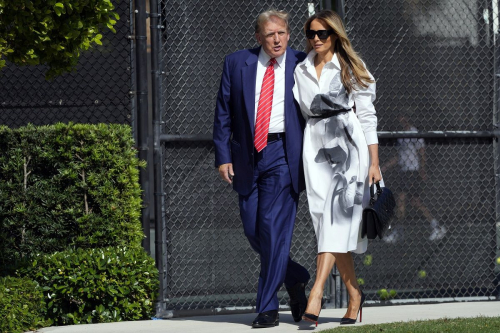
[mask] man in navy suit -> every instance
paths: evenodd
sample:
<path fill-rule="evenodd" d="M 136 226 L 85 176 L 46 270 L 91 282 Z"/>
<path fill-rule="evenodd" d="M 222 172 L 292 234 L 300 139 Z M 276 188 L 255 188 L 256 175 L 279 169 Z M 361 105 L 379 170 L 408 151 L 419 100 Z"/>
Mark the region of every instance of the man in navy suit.
<path fill-rule="evenodd" d="M 289 38 L 288 13 L 271 10 L 260 14 L 255 25 L 255 35 L 260 47 L 254 49 L 242 50 L 226 56 L 215 111 L 213 134 L 215 149 L 215 163 L 223 180 L 233 185 L 233 189 L 238 192 L 240 211 L 245 234 L 254 250 L 259 253 L 261 265 L 256 305 L 257 316 L 252 325 L 255 328 L 278 326 L 279 322 L 278 310 L 279 304 L 277 293 L 283 282 L 290 296 L 290 306 L 295 321 L 300 321 L 306 306 L 305 288 L 310 276 L 305 268 L 292 260 L 289 255 L 299 196 L 304 187 L 304 182 L 301 156 L 304 121 L 291 92 L 294 84 L 293 73 L 296 65 L 305 58 L 305 54 L 287 47 Z M 270 113 L 266 122 L 261 122 L 265 112 Z M 256 135 L 256 123 L 263 124 L 258 126 Z"/>

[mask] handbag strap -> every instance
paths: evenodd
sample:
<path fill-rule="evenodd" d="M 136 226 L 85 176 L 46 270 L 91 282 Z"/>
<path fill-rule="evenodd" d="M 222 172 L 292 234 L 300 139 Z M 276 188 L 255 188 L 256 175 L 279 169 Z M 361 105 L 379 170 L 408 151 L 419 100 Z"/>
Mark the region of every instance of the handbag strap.
<path fill-rule="evenodd" d="M 375 202 L 375 184 L 377 188 L 377 195 L 380 195 L 382 192 L 382 190 L 380 186 L 379 182 L 375 182 L 377 183 L 372 183 L 370 187 L 370 204 L 372 207 Z"/>

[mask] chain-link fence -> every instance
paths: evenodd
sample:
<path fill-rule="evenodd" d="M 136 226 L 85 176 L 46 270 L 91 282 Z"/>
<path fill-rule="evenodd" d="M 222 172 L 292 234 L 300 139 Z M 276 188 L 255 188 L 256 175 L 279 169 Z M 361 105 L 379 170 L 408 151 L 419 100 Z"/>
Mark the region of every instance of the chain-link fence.
<path fill-rule="evenodd" d="M 421 131 L 452 130 L 492 130 L 494 89 L 495 41 L 497 34 L 493 34 L 493 24 L 498 21 L 498 16 L 491 18 L 493 11 L 492 4 L 496 1 L 434 0 L 403 0 L 361 1 L 346 0 L 346 24 L 349 35 L 356 49 L 367 63 L 370 70 L 377 79 L 377 107 L 380 111 L 379 131 L 403 130 L 397 116 L 403 114 L 408 117 L 413 125 Z"/>
<path fill-rule="evenodd" d="M 394 289 L 398 299 L 416 299 L 497 296 L 498 276 L 494 262 L 497 249 L 495 167 L 493 140 L 489 138 L 446 138 L 436 133 L 412 139 L 404 133 L 420 131 L 492 131 L 496 97 L 494 75 L 498 24 L 497 1 L 411 0 L 356 1 L 345 0 L 345 20 L 350 38 L 377 80 L 377 107 L 379 118 L 379 131 L 395 133 L 380 138 L 380 159 L 386 185 L 392 189 L 398 201 L 394 227 L 387 240 L 371 241 L 367 254 L 355 257 L 356 271 L 370 300 L 380 300 L 379 289 Z M 177 1 L 163 0 L 161 6 L 164 23 L 163 46 L 163 133 L 178 137 L 166 142 L 164 148 L 164 185 L 166 192 L 166 274 L 165 308 L 173 311 L 237 307 L 249 309 L 254 304 L 260 262 L 244 236 L 239 215 L 237 194 L 220 179 L 214 167 L 214 150 L 210 140 L 215 102 L 224 56 L 239 49 L 254 47 L 253 25 L 258 13 L 271 7 L 287 10 L 291 15 L 291 47 L 304 50 L 303 25 L 311 8 L 320 10 L 320 4 L 301 1 L 253 1 L 244 3 L 228 1 Z M 300 202 L 291 253 L 293 258 L 315 273 L 316 241 L 304 194 Z M 331 303 L 335 289 L 333 283 L 324 294 Z M 287 297 L 282 290 L 281 304 L 286 305 Z"/>
<path fill-rule="evenodd" d="M 242 231 L 237 196 L 228 185 L 222 182 L 214 168 L 214 150 L 211 142 L 182 142 L 165 144 L 165 171 L 167 242 L 167 309 L 172 310 L 254 305 L 260 263 L 257 256 L 250 247 Z M 185 135 L 211 135 L 213 123 L 213 113 L 224 56 L 239 49 L 257 47 L 253 30 L 257 15 L 266 9 L 275 8 L 287 10 L 291 15 L 291 47 L 303 49 L 302 24 L 308 16 L 309 7 L 306 1 L 258 1 L 244 2 L 222 1 L 163 1 L 163 15 L 165 22 L 163 69 L 166 73 L 163 83 L 165 133 Z M 307 207 L 302 203 L 300 217 L 296 227 L 293 251 L 298 253 L 295 257 L 313 272 L 314 250 L 314 232 L 308 219 Z M 318 3 L 312 5 L 318 10 Z"/>
<path fill-rule="evenodd" d="M 33 66 L 20 67 L 10 64 L 0 72 L 0 124 L 12 127 L 24 126 L 29 123 L 36 125 L 43 125 L 61 122 L 96 123 L 132 123 L 132 103 L 130 93 L 133 89 L 132 71 L 132 52 L 130 38 L 132 26 L 130 18 L 131 1 L 116 1 L 115 5 L 120 18 L 115 26 L 116 34 L 108 31 L 102 39 L 103 45 L 83 53 L 75 72 L 65 74 L 50 81 L 45 80 L 46 66 Z"/>
<path fill-rule="evenodd" d="M 403 138 L 382 140 L 380 150 L 381 165 L 386 183 L 394 191 L 398 204 L 392 232 L 384 241 L 373 241 L 366 255 L 357 258 L 357 271 L 367 290 L 395 289 L 399 298 L 466 297 L 495 295 L 498 281 L 495 271 L 496 233 L 494 150 L 491 138 L 443 139 Z M 355 47 L 362 55 L 377 80 L 377 108 L 379 112 L 379 131 L 493 131 L 495 88 L 494 68 L 498 28 L 498 1 L 414 0 L 352 1 L 346 0 L 346 24 Z M 371 299 L 377 299 L 378 295 L 372 293 Z"/>

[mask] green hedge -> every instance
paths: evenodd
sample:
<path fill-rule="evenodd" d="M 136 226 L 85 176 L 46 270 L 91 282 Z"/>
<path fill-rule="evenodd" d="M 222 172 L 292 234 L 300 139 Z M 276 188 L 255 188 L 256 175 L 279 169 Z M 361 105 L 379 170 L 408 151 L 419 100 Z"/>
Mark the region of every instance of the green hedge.
<path fill-rule="evenodd" d="M 45 318 L 46 308 L 43 295 L 41 289 L 37 283 L 26 278 L 21 278 L 5 277 L 0 279 L 0 333 L 11 333 L 24 332 L 46 326 Z"/>
<path fill-rule="evenodd" d="M 157 295 L 158 285 L 158 273 L 153 260 L 142 248 L 111 247 L 104 249 L 80 249 L 64 251 L 49 255 L 40 255 L 30 266 L 19 270 L 18 274 L 32 278 L 41 284 L 47 304 L 47 316 L 52 324 L 59 325 L 89 323 L 98 323 L 131 320 L 149 319 L 155 314 L 154 303 Z"/>
<path fill-rule="evenodd" d="M 94 248 L 110 246 L 139 246 L 143 236 L 140 222 L 141 192 L 138 180 L 138 166 L 145 166 L 137 159 L 130 127 L 122 125 L 57 124 L 49 126 L 29 126 L 17 129 L 0 127 L 0 273 L 6 274 L 11 271 L 10 264 L 29 259 L 32 253 L 48 253 L 65 250 L 70 247 L 85 248 Z"/>

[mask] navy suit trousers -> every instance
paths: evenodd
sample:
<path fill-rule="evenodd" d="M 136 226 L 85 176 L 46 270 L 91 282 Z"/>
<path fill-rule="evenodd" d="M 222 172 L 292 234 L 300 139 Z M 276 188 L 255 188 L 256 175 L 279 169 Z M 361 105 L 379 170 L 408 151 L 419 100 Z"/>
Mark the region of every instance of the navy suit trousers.
<path fill-rule="evenodd" d="M 277 293 L 284 282 L 286 287 L 292 287 L 297 283 L 307 282 L 310 277 L 308 271 L 302 266 L 292 260 L 289 255 L 298 203 L 299 195 L 294 191 L 284 149 L 285 139 L 280 139 L 269 143 L 260 153 L 255 152 L 255 159 L 253 187 L 249 195 L 239 195 L 240 212 L 245 234 L 254 250 L 260 255 L 261 267 L 260 271 L 256 307 L 256 312 L 260 313 L 271 310 L 278 310 L 279 304 Z"/>

